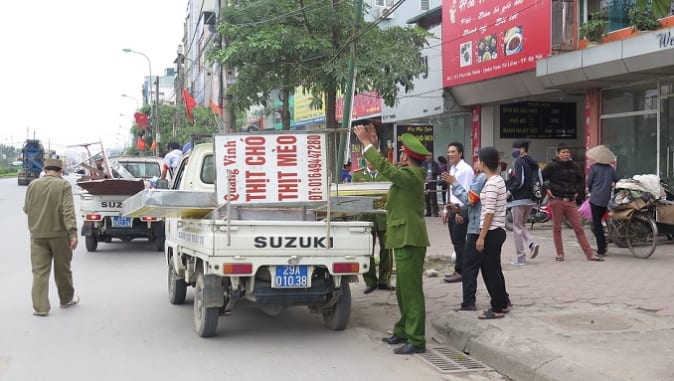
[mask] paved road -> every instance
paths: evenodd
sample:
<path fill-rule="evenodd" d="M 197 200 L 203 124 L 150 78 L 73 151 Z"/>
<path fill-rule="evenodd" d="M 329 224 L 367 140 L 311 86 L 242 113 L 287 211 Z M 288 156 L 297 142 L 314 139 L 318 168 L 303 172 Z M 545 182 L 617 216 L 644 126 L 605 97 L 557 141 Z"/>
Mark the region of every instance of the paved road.
<path fill-rule="evenodd" d="M 123 380 L 235 379 L 242 380 L 359 380 L 364 379 L 405 380 L 504 380 L 495 372 L 482 372 L 475 374 L 442 375 L 416 357 L 392 355 L 390 347 L 379 342 L 398 317 L 395 298 L 382 292 L 371 297 L 362 294 L 363 282 L 353 286 L 354 303 L 351 326 L 344 332 L 326 330 L 319 315 L 311 314 L 304 308 L 289 309 L 277 317 L 270 317 L 256 309 L 242 307 L 229 316 L 221 317 L 217 338 L 201 339 L 193 332 L 190 290 L 187 304 L 180 306 L 169 305 L 166 293 L 166 270 L 161 253 L 152 251 L 150 245 L 142 242 L 100 244 L 97 253 L 87 253 L 82 241 L 75 254 L 73 263 L 75 286 L 82 299 L 81 305 L 68 309 L 59 309 L 53 281 L 51 285 L 52 312 L 47 318 L 33 317 L 30 299 L 31 274 L 29 256 L 29 239 L 24 215 L 21 210 L 26 187 L 17 187 L 15 179 L 0 179 L 0 236 L 3 264 L 0 268 L 0 287 L 2 291 L 0 316 L 0 381 Z"/>

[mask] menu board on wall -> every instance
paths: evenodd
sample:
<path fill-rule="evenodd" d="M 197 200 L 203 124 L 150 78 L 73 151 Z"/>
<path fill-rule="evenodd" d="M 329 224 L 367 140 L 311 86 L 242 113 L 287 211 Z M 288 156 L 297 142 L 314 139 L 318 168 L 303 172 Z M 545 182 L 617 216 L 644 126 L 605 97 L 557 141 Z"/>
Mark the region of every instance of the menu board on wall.
<path fill-rule="evenodd" d="M 396 144 L 397 150 L 396 152 L 400 152 L 402 148 L 402 144 L 401 137 L 403 133 L 409 133 L 413 135 L 418 138 L 423 145 L 427 148 L 429 152 L 433 153 L 433 125 L 398 125 L 397 128 Z"/>
<path fill-rule="evenodd" d="M 442 8 L 443 12 L 442 27 L 443 87 L 450 87 L 515 73 L 536 68 L 536 60 L 550 56 L 551 47 L 551 0 L 443 0 Z"/>
<path fill-rule="evenodd" d="M 525 138 L 534 139 L 576 139 L 577 124 L 576 117 L 576 103 L 568 103 L 530 102 L 519 102 L 521 103 L 504 104 L 500 106 L 500 138 L 509 139 Z"/>

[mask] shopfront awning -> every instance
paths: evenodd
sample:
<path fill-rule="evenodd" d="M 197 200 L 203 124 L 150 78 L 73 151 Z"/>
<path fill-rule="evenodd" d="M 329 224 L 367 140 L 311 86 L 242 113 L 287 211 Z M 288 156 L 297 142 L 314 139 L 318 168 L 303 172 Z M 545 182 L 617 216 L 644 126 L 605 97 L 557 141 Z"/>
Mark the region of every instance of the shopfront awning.
<path fill-rule="evenodd" d="M 623 40 L 606 43 L 580 50 L 560 54 L 537 61 L 536 76 L 546 89 L 581 89 L 610 87 L 655 78 L 674 75 L 674 29 L 662 29 L 657 31 L 647 32 L 642 32 L 637 36 Z"/>
<path fill-rule="evenodd" d="M 515 99 L 524 99 L 557 91 L 558 90 L 544 88 L 541 81 L 537 79 L 534 70 L 531 70 L 511 75 L 503 76 L 477 82 L 456 86 L 449 88 L 450 92 L 458 104 L 462 106 L 478 104 L 486 104 Z"/>

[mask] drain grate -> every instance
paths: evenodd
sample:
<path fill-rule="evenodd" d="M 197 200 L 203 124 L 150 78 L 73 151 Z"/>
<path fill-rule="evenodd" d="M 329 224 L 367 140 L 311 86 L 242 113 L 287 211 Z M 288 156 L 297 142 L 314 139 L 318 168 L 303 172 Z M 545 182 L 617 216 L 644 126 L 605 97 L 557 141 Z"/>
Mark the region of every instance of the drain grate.
<path fill-rule="evenodd" d="M 436 347 L 434 348 L 427 348 L 427 351 L 416 355 L 433 367 L 440 373 L 473 372 L 480 371 L 491 371 L 493 369 L 485 365 L 462 352 L 450 347 Z"/>

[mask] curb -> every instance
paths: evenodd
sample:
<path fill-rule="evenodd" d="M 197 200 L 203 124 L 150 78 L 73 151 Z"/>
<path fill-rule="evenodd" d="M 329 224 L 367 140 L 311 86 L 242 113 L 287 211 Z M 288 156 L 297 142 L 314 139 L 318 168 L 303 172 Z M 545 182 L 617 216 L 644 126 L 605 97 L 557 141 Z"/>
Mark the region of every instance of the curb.
<path fill-rule="evenodd" d="M 536 341 L 507 334 L 496 323 L 488 322 L 481 323 L 472 321 L 476 316 L 463 312 L 452 312 L 439 315 L 430 322 L 434 329 L 446 339 L 448 344 L 466 353 L 500 373 L 518 381 L 613 381 L 604 375 L 587 369 L 578 364 L 569 361 L 560 355 L 551 351 Z"/>

